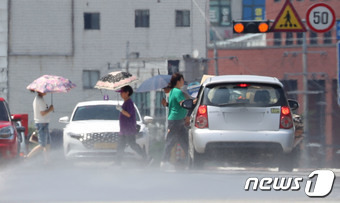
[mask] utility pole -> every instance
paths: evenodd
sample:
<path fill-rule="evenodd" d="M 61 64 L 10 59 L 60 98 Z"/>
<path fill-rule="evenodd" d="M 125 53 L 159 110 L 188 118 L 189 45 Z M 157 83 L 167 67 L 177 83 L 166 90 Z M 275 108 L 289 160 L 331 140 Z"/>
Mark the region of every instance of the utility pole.
<path fill-rule="evenodd" d="M 219 75 L 218 66 L 218 56 L 216 44 L 216 40 L 214 40 L 214 59 L 215 65 L 214 63 L 215 67 L 215 75 L 218 76 Z"/>
<path fill-rule="evenodd" d="M 129 73 L 129 41 L 127 41 L 126 46 L 126 72 Z"/>

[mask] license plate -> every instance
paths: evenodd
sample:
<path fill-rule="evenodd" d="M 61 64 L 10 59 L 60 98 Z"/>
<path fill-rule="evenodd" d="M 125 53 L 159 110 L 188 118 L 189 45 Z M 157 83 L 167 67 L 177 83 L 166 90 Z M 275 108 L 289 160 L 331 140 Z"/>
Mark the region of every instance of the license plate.
<path fill-rule="evenodd" d="M 261 122 L 263 118 L 263 114 L 261 113 L 231 113 L 233 114 L 228 114 L 228 118 L 227 121 L 232 123 L 241 121 L 246 122 L 257 123 Z"/>
<path fill-rule="evenodd" d="M 117 145 L 117 143 L 94 143 L 94 148 L 97 149 L 116 149 Z"/>

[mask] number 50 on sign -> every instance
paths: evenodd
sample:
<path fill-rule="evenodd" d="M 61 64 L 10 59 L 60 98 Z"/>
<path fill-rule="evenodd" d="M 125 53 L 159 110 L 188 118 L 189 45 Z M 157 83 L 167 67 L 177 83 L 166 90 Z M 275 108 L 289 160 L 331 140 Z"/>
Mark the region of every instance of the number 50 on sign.
<path fill-rule="evenodd" d="M 328 32 L 334 26 L 336 19 L 335 13 L 333 9 L 328 5 L 324 3 L 319 3 L 312 5 L 308 10 L 306 16 L 306 21 L 309 28 L 316 32 L 322 33 L 323 32 Z"/>

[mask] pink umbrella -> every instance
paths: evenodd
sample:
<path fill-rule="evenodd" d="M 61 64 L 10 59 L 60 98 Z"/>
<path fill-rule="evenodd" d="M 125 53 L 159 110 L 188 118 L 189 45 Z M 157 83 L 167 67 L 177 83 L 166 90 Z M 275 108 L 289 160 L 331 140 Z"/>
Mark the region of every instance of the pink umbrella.
<path fill-rule="evenodd" d="M 28 90 L 44 93 L 67 92 L 71 90 L 72 88 L 76 87 L 76 85 L 70 81 L 70 80 L 60 76 L 50 75 L 43 75 L 35 80 L 30 84 L 27 87 Z"/>

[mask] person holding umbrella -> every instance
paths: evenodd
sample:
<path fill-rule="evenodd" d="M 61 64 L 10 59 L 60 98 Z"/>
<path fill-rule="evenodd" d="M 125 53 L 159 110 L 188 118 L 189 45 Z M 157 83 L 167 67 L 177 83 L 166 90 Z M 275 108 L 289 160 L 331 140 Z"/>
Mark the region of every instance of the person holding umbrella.
<path fill-rule="evenodd" d="M 51 138 L 49 132 L 50 112 L 54 111 L 54 106 L 52 105 L 48 106 L 45 102 L 43 97 L 48 93 L 51 93 L 51 104 L 52 102 L 52 93 L 68 92 L 68 91 L 77 86 L 66 78 L 60 76 L 52 75 L 43 75 L 32 82 L 25 88 L 32 92 L 36 92 L 37 94 L 33 102 L 34 120 L 36 129 L 38 132 L 38 139 L 39 145 L 32 149 L 31 152 L 24 156 L 26 158 L 30 158 L 38 152 L 43 150 L 45 164 L 49 161 L 48 153 L 50 142 L 51 144 Z"/>
<path fill-rule="evenodd" d="M 49 132 L 50 112 L 54 111 L 54 106 L 52 105 L 48 106 L 45 102 L 43 97 L 47 94 L 45 93 L 37 92 L 37 94 L 33 102 L 34 120 L 36 129 L 38 132 L 38 139 L 39 145 L 38 145 L 31 150 L 25 157 L 25 158 L 29 158 L 31 157 L 40 151 L 43 150 L 44 160 L 45 163 L 48 163 L 49 159 L 48 154 L 51 138 Z"/>
<path fill-rule="evenodd" d="M 131 86 L 127 85 L 122 87 L 116 92 L 120 92 L 120 96 L 124 101 L 123 106 L 117 105 L 116 108 L 120 113 L 119 120 L 120 130 L 117 149 L 117 165 L 121 164 L 124 151 L 126 144 L 127 144 L 136 152 L 141 155 L 146 163 L 152 161 L 152 159 L 148 160 L 146 153 L 136 142 L 137 127 L 136 118 L 136 113 L 135 109 L 134 104 L 130 97 L 133 93 L 133 90 Z"/>

